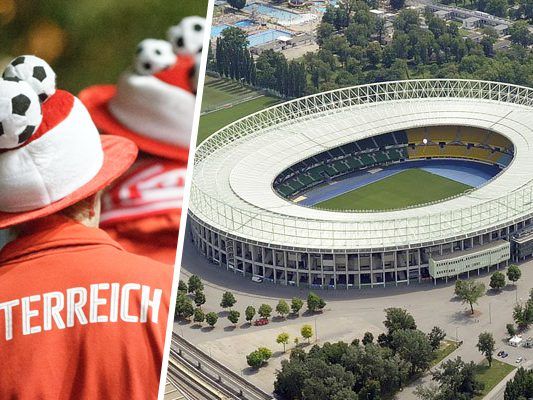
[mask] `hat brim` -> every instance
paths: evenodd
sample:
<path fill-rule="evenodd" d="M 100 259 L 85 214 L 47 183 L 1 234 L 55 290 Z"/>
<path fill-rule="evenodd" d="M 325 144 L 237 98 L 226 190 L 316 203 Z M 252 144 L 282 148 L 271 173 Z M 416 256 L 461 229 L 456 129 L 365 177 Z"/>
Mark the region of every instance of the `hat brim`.
<path fill-rule="evenodd" d="M 49 205 L 39 209 L 31 211 L 16 213 L 12 213 L 0 212 L 0 229 L 6 228 L 53 214 L 78 202 L 98 192 L 111 184 L 114 180 L 127 171 L 136 159 L 138 151 L 136 144 L 125 138 L 107 135 L 100 135 L 104 155 L 104 159 L 102 167 L 96 176 L 86 184 L 68 196 Z"/>
<path fill-rule="evenodd" d="M 186 161 L 188 157 L 189 149 L 173 145 L 149 138 L 129 129 L 120 123 L 110 112 L 107 105 L 116 92 L 116 85 L 93 85 L 81 91 L 78 96 L 89 111 L 94 122 L 98 129 L 103 133 L 125 137 L 135 142 L 140 150 L 150 154 L 178 161 Z"/>

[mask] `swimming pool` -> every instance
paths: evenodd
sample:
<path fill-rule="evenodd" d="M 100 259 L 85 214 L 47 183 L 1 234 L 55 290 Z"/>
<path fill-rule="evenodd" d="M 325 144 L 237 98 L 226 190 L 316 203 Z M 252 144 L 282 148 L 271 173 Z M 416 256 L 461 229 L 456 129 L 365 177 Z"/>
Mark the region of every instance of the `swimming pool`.
<path fill-rule="evenodd" d="M 261 45 L 275 41 L 278 37 L 283 36 L 292 37 L 292 35 L 288 32 L 283 31 L 274 29 L 269 29 L 269 30 L 250 35 L 248 37 L 250 47 Z"/>
<path fill-rule="evenodd" d="M 243 10 L 250 13 L 254 12 L 260 14 L 277 19 L 280 22 L 291 22 L 293 23 L 302 19 L 302 16 L 299 14 L 268 5 L 264 4 L 257 3 L 253 3 L 244 7 Z"/>
<path fill-rule="evenodd" d="M 224 24 L 222 25 L 216 25 L 212 26 L 211 33 L 211 38 L 214 38 L 219 37 L 224 30 L 230 27 L 229 25 Z"/>
<path fill-rule="evenodd" d="M 255 24 L 254 21 L 253 21 L 249 19 L 244 19 L 246 20 L 242 20 L 235 23 L 234 26 L 241 28 L 244 28 L 252 26 Z"/>

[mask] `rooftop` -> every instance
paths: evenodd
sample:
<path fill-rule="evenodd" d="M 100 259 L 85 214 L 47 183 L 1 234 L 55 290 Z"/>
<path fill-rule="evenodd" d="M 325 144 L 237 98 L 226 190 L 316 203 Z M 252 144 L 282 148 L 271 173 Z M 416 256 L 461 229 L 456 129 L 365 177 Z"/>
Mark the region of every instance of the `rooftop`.
<path fill-rule="evenodd" d="M 467 80 L 419 80 L 381 83 L 337 90 L 287 102 L 242 119 L 220 130 L 199 146 L 196 153 L 190 210 L 196 217 L 215 228 L 248 241 L 308 249 L 364 249 L 408 247 L 425 243 L 439 243 L 450 238 L 461 237 L 507 224 L 514 219 L 533 214 L 533 178 L 530 172 L 533 168 L 533 90 L 513 85 Z M 506 170 L 483 186 L 464 195 L 432 204 L 388 212 L 337 212 L 306 208 L 279 197 L 272 189 L 272 182 L 279 173 L 294 163 L 330 148 L 370 136 L 393 131 L 432 125 L 466 125 L 492 130 L 509 138 L 515 145 L 515 158 Z"/>

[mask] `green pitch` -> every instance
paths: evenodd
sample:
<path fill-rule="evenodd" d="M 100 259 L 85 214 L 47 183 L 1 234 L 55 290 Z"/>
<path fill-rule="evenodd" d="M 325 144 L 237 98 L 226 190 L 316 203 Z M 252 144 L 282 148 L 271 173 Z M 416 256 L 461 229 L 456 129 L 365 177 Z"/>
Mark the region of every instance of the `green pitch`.
<path fill-rule="evenodd" d="M 238 83 L 234 81 L 220 78 L 215 78 L 207 76 L 205 82 L 202 100 L 202 111 L 209 111 L 235 102 L 245 98 L 252 97 L 260 95 L 260 93 Z"/>
<path fill-rule="evenodd" d="M 462 193 L 472 187 L 420 169 L 409 169 L 383 179 L 317 204 L 313 207 L 318 208 L 337 210 L 391 210 L 444 199 Z"/>
<path fill-rule="evenodd" d="M 281 102 L 279 99 L 267 96 L 264 96 L 259 98 L 241 103 L 231 107 L 214 112 L 202 115 L 200 121 L 197 144 L 201 143 L 205 139 L 218 130 L 231 123 L 243 117 Z M 205 99 L 205 93 L 203 99 Z"/>

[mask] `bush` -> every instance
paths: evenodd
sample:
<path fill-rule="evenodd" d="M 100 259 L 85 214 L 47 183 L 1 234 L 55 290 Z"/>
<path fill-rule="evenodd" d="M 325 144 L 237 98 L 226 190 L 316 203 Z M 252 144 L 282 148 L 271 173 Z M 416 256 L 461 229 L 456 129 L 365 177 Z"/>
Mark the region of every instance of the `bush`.
<path fill-rule="evenodd" d="M 205 294 L 201 291 L 196 291 L 193 299 L 197 307 L 199 307 L 204 304 L 205 304 L 206 300 L 206 298 Z"/>
<path fill-rule="evenodd" d="M 253 368 L 259 368 L 264 365 L 264 363 L 270 359 L 272 355 L 272 353 L 270 349 L 263 347 L 262 347 L 250 353 L 250 354 L 246 356 L 247 362 L 248 365 Z"/>
<path fill-rule="evenodd" d="M 205 320 L 205 314 L 201 308 L 196 308 L 194 311 L 193 321 L 197 323 L 203 323 Z"/>
<path fill-rule="evenodd" d="M 506 283 L 505 279 L 505 275 L 499 271 L 495 271 L 491 276 L 489 286 L 493 289 L 497 291 L 499 291 L 504 287 Z"/>
<path fill-rule="evenodd" d="M 218 320 L 218 315 L 214 312 L 210 312 L 206 314 L 205 319 L 208 324 L 212 327 L 214 327 Z"/>
<path fill-rule="evenodd" d="M 256 313 L 256 311 L 254 307 L 252 306 L 248 306 L 245 311 L 245 317 L 246 321 L 251 322 L 253 319 Z"/>
<path fill-rule="evenodd" d="M 178 293 L 181 293 L 186 294 L 188 291 L 188 287 L 186 283 L 182 280 L 180 278 L 178 285 Z"/>
<path fill-rule="evenodd" d="M 204 286 L 200 278 L 196 275 L 192 275 L 189 277 L 188 284 L 188 292 L 191 293 L 204 290 Z"/>
<path fill-rule="evenodd" d="M 232 310 L 231 310 L 228 315 L 228 320 L 234 324 L 237 324 L 240 317 L 240 313 L 238 311 Z"/>
<path fill-rule="evenodd" d="M 262 304 L 259 308 L 258 313 L 262 318 L 270 318 L 272 312 L 272 308 L 270 305 L 266 304 Z"/>
<path fill-rule="evenodd" d="M 365 332 L 364 336 L 362 340 L 362 344 L 365 345 L 372 343 L 373 343 L 374 337 L 372 333 L 370 332 Z"/>
<path fill-rule="evenodd" d="M 326 303 L 321 297 L 312 292 L 310 292 L 307 299 L 307 307 L 309 311 L 314 312 L 320 311 L 325 307 Z"/>
<path fill-rule="evenodd" d="M 220 305 L 223 308 L 231 308 L 237 302 L 234 296 L 231 292 L 225 292 L 222 297 L 222 299 Z"/>
<path fill-rule="evenodd" d="M 289 306 L 285 300 L 281 299 L 278 303 L 276 307 L 276 311 L 280 316 L 284 318 L 285 316 L 289 314 L 290 310 Z"/>
<path fill-rule="evenodd" d="M 303 306 L 303 300 L 297 297 L 294 297 L 291 301 L 291 309 L 294 314 L 299 315 L 299 313 L 301 309 Z"/>
<path fill-rule="evenodd" d="M 310 339 L 313 335 L 313 330 L 311 326 L 306 324 L 307 325 L 302 326 L 301 330 L 301 334 L 304 339 L 307 339 L 308 343 L 310 343 Z"/>
<path fill-rule="evenodd" d="M 507 271 L 507 278 L 515 284 L 520 279 L 521 275 L 521 271 L 518 266 L 513 264 L 514 265 L 510 265 Z"/>
<path fill-rule="evenodd" d="M 185 294 L 179 293 L 176 300 L 175 316 L 179 318 L 187 319 L 191 317 L 194 312 L 194 308 L 191 300 Z"/>

